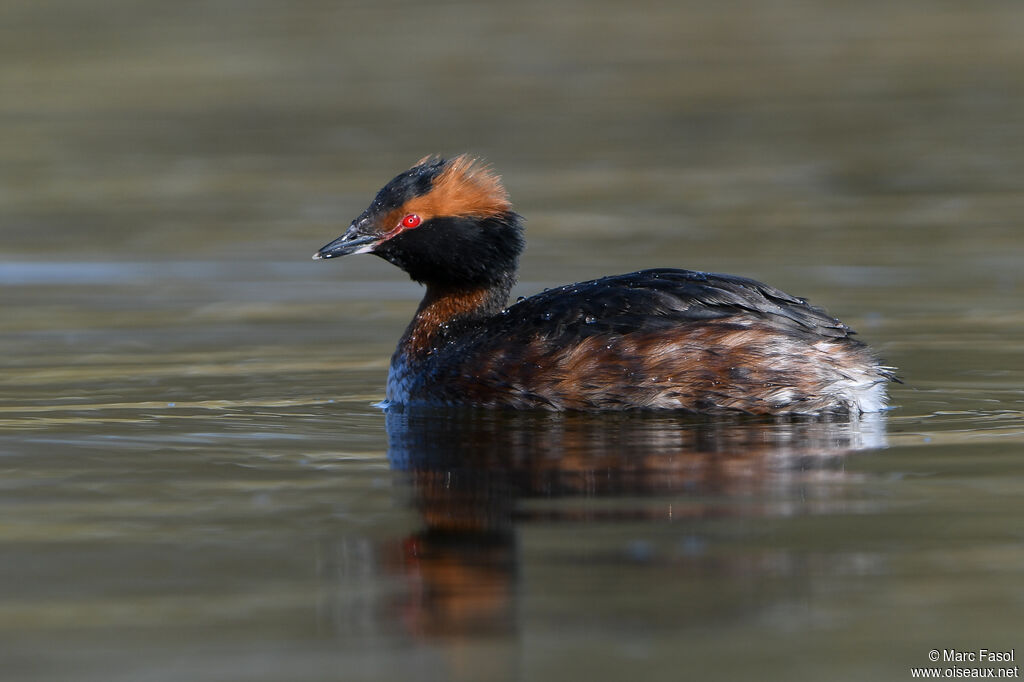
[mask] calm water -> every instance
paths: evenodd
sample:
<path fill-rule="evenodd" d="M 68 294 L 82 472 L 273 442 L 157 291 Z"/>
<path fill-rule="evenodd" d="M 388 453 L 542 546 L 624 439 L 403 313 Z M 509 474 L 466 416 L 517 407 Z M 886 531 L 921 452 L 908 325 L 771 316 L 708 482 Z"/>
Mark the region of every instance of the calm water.
<path fill-rule="evenodd" d="M 7 0 L 0 16 L 0 680 L 455 680 L 907 679 L 931 649 L 1015 649 L 1024 658 L 1024 50 L 1024 6 L 1017 2 L 733 2 L 725 3 L 91 2 Z M 529 230 L 520 292 L 640 267 L 676 266 L 747 274 L 828 306 L 902 371 L 891 414 L 854 423 L 700 423 L 662 414 L 602 417 L 380 411 L 387 358 L 421 291 L 373 257 L 314 264 L 312 251 L 336 236 L 393 174 L 430 152 L 484 154 L 502 173 Z"/>

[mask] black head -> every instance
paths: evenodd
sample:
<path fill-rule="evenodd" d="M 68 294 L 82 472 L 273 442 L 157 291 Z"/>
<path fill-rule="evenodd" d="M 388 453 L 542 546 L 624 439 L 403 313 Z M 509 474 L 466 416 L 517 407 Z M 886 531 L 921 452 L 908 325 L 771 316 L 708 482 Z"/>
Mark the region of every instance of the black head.
<path fill-rule="evenodd" d="M 415 280 L 430 284 L 481 286 L 511 283 L 523 245 L 521 218 L 512 211 L 507 195 L 498 177 L 479 161 L 463 155 L 450 160 L 429 158 L 397 176 L 382 188 L 368 208 L 354 220 L 342 236 L 320 249 L 313 258 L 322 259 L 357 253 L 373 253 L 400 267 Z"/>

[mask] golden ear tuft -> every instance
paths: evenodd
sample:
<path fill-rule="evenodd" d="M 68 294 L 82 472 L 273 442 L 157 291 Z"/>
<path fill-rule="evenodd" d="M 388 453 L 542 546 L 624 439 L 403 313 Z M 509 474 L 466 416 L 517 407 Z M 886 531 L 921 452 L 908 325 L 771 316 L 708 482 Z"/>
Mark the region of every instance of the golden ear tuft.
<path fill-rule="evenodd" d="M 443 169 L 434 179 L 431 190 L 426 194 L 410 202 L 409 210 L 418 209 L 420 215 L 484 218 L 511 211 L 511 206 L 507 193 L 498 175 L 485 162 L 464 153 L 448 161 Z M 437 157 L 427 157 L 421 163 Z"/>

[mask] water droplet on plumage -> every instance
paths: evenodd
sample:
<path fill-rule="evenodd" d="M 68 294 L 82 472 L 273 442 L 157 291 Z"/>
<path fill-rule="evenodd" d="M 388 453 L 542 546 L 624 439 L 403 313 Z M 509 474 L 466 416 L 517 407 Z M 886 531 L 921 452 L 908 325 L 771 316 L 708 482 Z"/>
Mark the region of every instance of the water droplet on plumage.
<path fill-rule="evenodd" d="M 595 323 L 598 319 L 594 316 L 592 315 L 589 315 L 585 316 L 584 321 L 587 324 L 591 324 Z"/>
<path fill-rule="evenodd" d="M 516 302 L 520 302 L 526 300 L 526 297 L 524 296 L 518 296 L 516 300 Z"/>
<path fill-rule="evenodd" d="M 545 312 L 541 314 L 541 318 L 546 321 L 548 321 L 552 319 L 552 313 L 550 312 Z"/>

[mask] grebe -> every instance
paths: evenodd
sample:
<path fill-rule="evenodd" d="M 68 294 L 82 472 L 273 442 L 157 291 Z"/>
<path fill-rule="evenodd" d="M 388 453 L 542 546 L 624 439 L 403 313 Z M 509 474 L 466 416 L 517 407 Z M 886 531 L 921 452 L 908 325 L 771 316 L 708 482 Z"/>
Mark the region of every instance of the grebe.
<path fill-rule="evenodd" d="M 392 262 L 427 289 L 392 358 L 387 384 L 387 401 L 392 404 L 452 405 L 570 410 L 672 409 L 708 414 L 736 412 L 765 415 L 875 412 L 884 409 L 886 383 L 897 379 L 845 324 L 803 300 L 753 280 L 735 276 L 674 269 L 649 269 L 550 289 L 506 307 L 524 243 L 520 216 L 514 212 L 499 177 L 479 160 L 463 155 L 450 159 L 428 157 L 391 180 L 339 238 L 319 249 L 314 260 L 368 252 Z"/>

